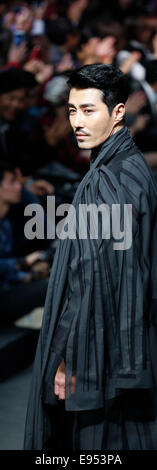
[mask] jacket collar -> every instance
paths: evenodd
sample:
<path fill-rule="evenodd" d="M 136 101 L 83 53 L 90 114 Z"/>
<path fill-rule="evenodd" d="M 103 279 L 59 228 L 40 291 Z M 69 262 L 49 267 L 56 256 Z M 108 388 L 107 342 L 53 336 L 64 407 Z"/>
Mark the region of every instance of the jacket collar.
<path fill-rule="evenodd" d="M 125 148 L 128 148 L 129 144 L 133 142 L 129 131 L 127 127 L 125 125 L 124 127 L 111 136 L 102 144 L 96 147 L 91 150 L 90 163 L 90 168 L 94 166 L 99 166 L 99 162 L 101 162 L 106 165 L 114 156 L 118 151 L 125 150 Z"/>

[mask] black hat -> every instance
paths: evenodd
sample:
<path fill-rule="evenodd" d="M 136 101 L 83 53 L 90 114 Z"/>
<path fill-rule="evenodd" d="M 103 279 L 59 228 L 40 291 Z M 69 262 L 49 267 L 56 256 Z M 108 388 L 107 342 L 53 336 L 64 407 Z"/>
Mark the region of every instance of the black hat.
<path fill-rule="evenodd" d="M 6 93 L 14 90 L 23 89 L 29 89 L 34 87 L 38 85 L 38 83 L 35 78 L 33 74 L 30 72 L 19 69 L 11 68 L 7 70 L 2 70 L 0 73 L 0 94 Z"/>

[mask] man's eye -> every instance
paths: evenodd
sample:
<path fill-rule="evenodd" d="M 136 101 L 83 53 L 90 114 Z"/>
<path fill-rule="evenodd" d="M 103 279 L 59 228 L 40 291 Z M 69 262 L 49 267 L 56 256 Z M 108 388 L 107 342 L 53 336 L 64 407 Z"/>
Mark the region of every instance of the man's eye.
<path fill-rule="evenodd" d="M 72 109 L 69 109 L 68 111 L 68 115 L 72 115 L 76 113 L 76 110 Z M 91 110 L 89 109 L 87 109 L 83 111 L 87 114 L 89 114 L 93 112 L 92 108 Z"/>
<path fill-rule="evenodd" d="M 89 110 L 85 110 L 85 113 L 89 114 L 90 112 L 91 114 L 93 110 L 87 109 Z"/>
<path fill-rule="evenodd" d="M 70 115 L 75 113 L 75 110 L 71 109 L 71 111 L 69 108 L 68 113 Z"/>

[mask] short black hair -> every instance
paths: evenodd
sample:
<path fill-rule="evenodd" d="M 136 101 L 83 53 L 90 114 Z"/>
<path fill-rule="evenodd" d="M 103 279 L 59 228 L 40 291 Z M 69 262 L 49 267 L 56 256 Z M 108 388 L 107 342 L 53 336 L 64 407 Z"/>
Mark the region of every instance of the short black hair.
<path fill-rule="evenodd" d="M 11 163 L 4 161 L 0 161 L 0 185 L 3 180 L 4 176 L 4 175 L 7 171 L 8 172 L 14 173 L 15 171 L 15 169 L 13 165 L 11 165 Z"/>
<path fill-rule="evenodd" d="M 77 89 L 94 88 L 99 89 L 103 95 L 103 102 L 107 105 L 110 115 L 114 107 L 119 103 L 125 103 L 129 95 L 129 82 L 127 76 L 119 69 L 111 65 L 103 64 L 92 64 L 90 65 L 83 66 L 76 70 L 71 73 L 68 82 L 67 82 L 70 88 L 79 88 Z"/>

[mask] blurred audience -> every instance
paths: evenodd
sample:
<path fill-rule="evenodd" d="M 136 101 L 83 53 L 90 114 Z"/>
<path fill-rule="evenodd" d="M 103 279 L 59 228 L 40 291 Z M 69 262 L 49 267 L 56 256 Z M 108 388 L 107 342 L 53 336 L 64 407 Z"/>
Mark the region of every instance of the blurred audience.
<path fill-rule="evenodd" d="M 16 258 L 13 255 L 13 246 L 14 244 L 12 226 L 8 216 L 10 205 L 19 203 L 21 196 L 22 187 L 19 181 L 17 180 L 15 172 L 8 164 L 0 162 L 0 167 L 0 276 L 1 306 L 0 325 L 6 325 L 14 321 L 18 318 L 28 313 L 33 309 L 44 305 L 45 298 L 47 287 L 47 280 L 49 272 L 49 262 L 41 260 L 41 256 L 39 250 L 24 257 Z"/>

